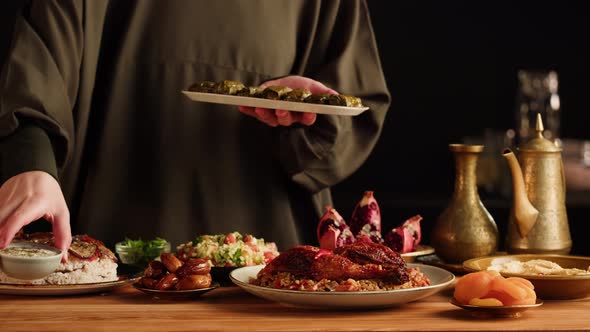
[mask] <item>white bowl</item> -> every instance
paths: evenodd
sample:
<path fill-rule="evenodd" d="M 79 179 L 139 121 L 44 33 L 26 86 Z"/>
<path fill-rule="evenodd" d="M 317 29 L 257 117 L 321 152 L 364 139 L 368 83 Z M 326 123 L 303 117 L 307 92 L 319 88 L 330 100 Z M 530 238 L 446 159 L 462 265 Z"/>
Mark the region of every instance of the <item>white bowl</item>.
<path fill-rule="evenodd" d="M 46 245 L 29 242 L 12 242 L 6 249 L 0 250 L 0 267 L 5 274 L 10 277 L 23 280 L 33 280 L 40 279 L 55 271 L 61 261 L 62 253 L 59 249 Z M 27 251 L 30 255 L 32 251 L 38 252 L 41 251 L 46 255 L 25 256 L 24 254 L 19 254 L 14 252 L 16 248 L 24 249 L 20 252 Z"/>

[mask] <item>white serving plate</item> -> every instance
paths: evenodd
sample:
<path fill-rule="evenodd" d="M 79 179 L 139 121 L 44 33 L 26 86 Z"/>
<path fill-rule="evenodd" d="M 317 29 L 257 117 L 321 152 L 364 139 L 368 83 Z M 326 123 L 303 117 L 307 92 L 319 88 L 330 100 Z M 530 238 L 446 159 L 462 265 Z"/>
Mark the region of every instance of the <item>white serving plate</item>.
<path fill-rule="evenodd" d="M 250 293 L 259 297 L 285 305 L 314 309 L 366 309 L 383 308 L 399 306 L 410 302 L 419 300 L 437 293 L 453 283 L 455 279 L 454 275 L 448 271 L 437 267 L 421 264 L 409 263 L 407 267 L 412 268 L 418 267 L 431 281 L 431 285 L 423 287 L 386 291 L 339 292 L 320 292 L 276 289 L 249 284 L 250 278 L 255 278 L 257 274 L 263 267 L 262 265 L 238 268 L 230 273 L 231 280 L 238 286 Z"/>
<path fill-rule="evenodd" d="M 196 92 L 185 90 L 181 92 L 194 101 L 231 105 L 255 107 L 271 109 L 278 109 L 290 111 L 305 112 L 321 114 L 337 115 L 352 116 L 356 116 L 369 109 L 369 107 L 351 107 L 327 105 L 300 102 L 296 102 L 241 96 Z"/>
<path fill-rule="evenodd" d="M 126 285 L 131 284 L 138 280 L 143 272 L 143 270 L 133 266 L 119 264 L 118 269 L 118 280 L 114 281 L 93 283 L 65 285 L 42 285 L 20 284 L 14 284 L 0 283 L 0 294 L 13 295 L 48 296 L 74 295 L 96 293 L 104 293 Z"/>

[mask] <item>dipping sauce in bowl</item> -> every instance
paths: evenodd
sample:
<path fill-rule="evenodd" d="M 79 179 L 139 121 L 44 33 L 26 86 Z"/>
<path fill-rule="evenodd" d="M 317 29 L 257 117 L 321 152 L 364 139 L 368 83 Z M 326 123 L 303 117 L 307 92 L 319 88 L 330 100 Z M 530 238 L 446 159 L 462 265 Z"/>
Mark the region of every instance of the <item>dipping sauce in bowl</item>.
<path fill-rule="evenodd" d="M 0 250 L 0 268 L 7 276 L 23 280 L 34 280 L 42 278 L 55 271 L 61 260 L 62 254 L 59 249 L 46 245 L 30 242 L 13 242 L 7 248 Z"/>
<path fill-rule="evenodd" d="M 0 254 L 1 253 L 8 256 L 23 257 L 45 257 L 57 255 L 55 251 L 41 248 L 19 247 L 9 247 L 4 249 L 0 250 Z"/>

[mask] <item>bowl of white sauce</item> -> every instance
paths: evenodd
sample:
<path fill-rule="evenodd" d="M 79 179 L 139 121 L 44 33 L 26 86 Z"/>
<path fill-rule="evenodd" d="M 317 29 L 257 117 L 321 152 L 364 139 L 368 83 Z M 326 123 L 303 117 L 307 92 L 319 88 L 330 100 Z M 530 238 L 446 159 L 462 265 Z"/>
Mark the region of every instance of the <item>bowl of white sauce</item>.
<path fill-rule="evenodd" d="M 55 271 L 59 264 L 62 257 L 62 252 L 58 249 L 54 247 L 42 244 L 31 242 L 15 241 L 10 244 L 4 249 L 0 250 L 0 268 L 7 276 L 18 279 L 25 280 L 33 280 L 40 279 Z"/>

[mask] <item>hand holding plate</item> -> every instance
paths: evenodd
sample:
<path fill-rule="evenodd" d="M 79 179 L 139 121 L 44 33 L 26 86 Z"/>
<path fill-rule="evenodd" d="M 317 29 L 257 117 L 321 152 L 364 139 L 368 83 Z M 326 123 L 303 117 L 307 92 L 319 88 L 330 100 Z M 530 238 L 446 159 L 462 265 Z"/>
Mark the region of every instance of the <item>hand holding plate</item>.
<path fill-rule="evenodd" d="M 279 109 L 275 110 L 263 108 L 239 106 L 239 110 L 245 114 L 251 116 L 268 125 L 273 127 L 280 126 L 290 126 L 297 123 L 307 126 L 313 125 L 317 117 L 316 113 L 300 112 L 293 112 Z M 306 89 L 315 94 L 339 94 L 321 83 L 312 79 L 300 76 L 288 76 L 279 79 L 268 81 L 260 85 L 261 89 L 271 86 L 285 86 L 294 89 Z"/>

